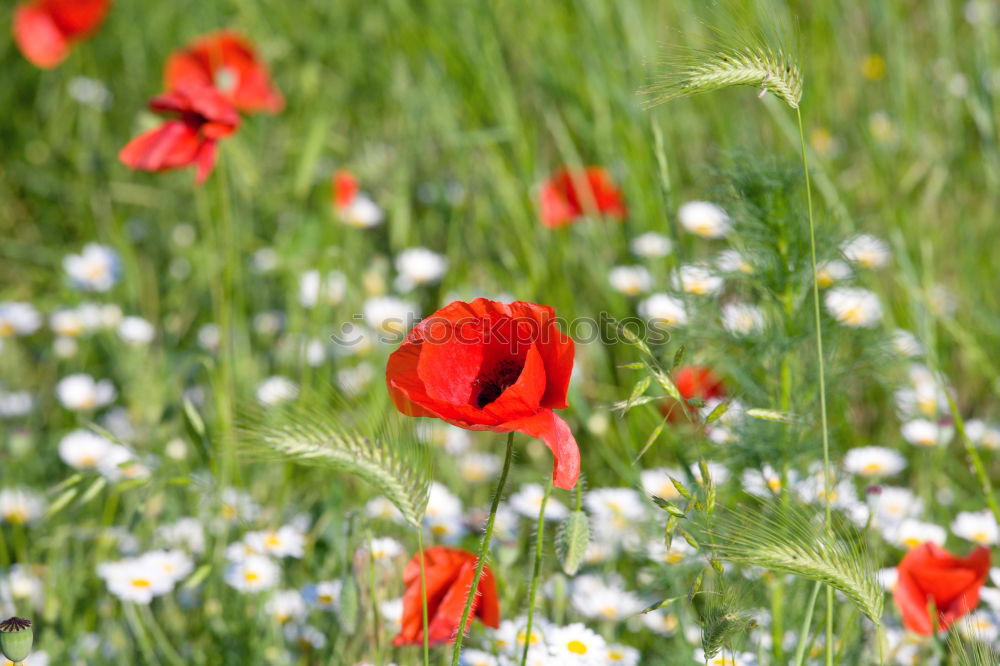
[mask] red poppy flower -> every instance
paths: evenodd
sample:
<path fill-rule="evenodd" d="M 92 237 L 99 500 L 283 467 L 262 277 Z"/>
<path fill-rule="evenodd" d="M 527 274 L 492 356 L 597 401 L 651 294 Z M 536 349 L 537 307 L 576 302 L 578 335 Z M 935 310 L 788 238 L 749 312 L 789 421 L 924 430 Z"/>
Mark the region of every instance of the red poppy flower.
<path fill-rule="evenodd" d="M 684 400 L 698 399 L 707 401 L 713 399 L 724 398 L 727 394 L 722 380 L 711 368 L 704 366 L 683 366 L 676 371 L 673 377 L 673 381 Z M 685 405 L 680 405 L 672 399 L 668 399 L 661 404 L 661 411 L 670 416 L 670 420 L 675 422 L 682 420 L 682 413 L 679 409 L 691 409 Z"/>
<path fill-rule="evenodd" d="M 98 27 L 110 7 L 111 0 L 33 0 L 19 5 L 14 12 L 13 30 L 16 43 L 24 56 L 38 68 L 53 68 L 65 59 L 73 42 L 81 40 Z"/>
<path fill-rule="evenodd" d="M 212 171 L 216 160 L 218 140 L 230 135 L 239 127 L 240 119 L 233 106 L 209 85 L 175 90 L 153 98 L 149 105 L 152 110 L 178 114 L 179 118 L 167 121 L 161 126 L 134 139 L 120 151 L 119 158 L 125 165 L 137 170 L 158 172 L 195 165 L 197 169 L 196 182 L 201 185 Z"/>
<path fill-rule="evenodd" d="M 576 170 L 562 169 L 553 174 L 542 186 L 540 194 L 541 216 L 543 224 L 550 229 L 557 229 L 570 225 L 578 218 L 586 214 L 598 214 L 617 219 L 623 219 L 627 213 L 621 192 L 615 185 L 605 168 L 589 167 L 584 169 Z"/>
<path fill-rule="evenodd" d="M 334 204 L 338 211 L 344 211 L 353 203 L 360 190 L 358 179 L 349 171 L 341 169 L 335 172 L 333 178 L 333 198 Z"/>
<path fill-rule="evenodd" d="M 249 112 L 260 111 L 275 113 L 284 107 L 284 98 L 271 82 L 266 65 L 260 60 L 252 44 L 238 34 L 227 31 L 221 31 L 197 39 L 185 48 L 172 54 L 166 65 L 166 88 L 175 89 L 195 85 L 216 87 L 231 104 L 240 110 Z"/>
<path fill-rule="evenodd" d="M 567 407 L 566 397 L 574 356 L 574 342 L 558 329 L 552 308 L 523 302 L 504 304 L 480 298 L 469 303 L 454 302 L 417 324 L 388 360 L 386 375 L 389 392 L 398 410 L 407 415 L 438 418 L 462 428 L 498 432 L 519 432 L 542 439 L 555 456 L 553 482 L 559 488 L 572 489 L 579 474 L 579 450 L 569 426 L 552 411 Z"/>
<path fill-rule="evenodd" d="M 473 579 L 478 556 L 465 550 L 437 547 L 424 550 L 424 562 L 428 612 L 428 641 L 431 646 L 453 642 L 457 636 L 459 624 Z M 403 598 L 403 610 L 400 633 L 394 640 L 394 646 L 423 645 L 423 628 L 419 553 L 413 557 L 404 570 L 404 582 L 406 589 Z M 495 581 L 489 566 L 484 565 L 468 622 L 477 616 L 487 628 L 498 628 L 500 623 L 500 610 Z"/>
<path fill-rule="evenodd" d="M 957 619 L 971 612 L 978 605 L 980 588 L 984 585 L 990 566 L 990 552 L 985 548 L 978 548 L 965 558 L 956 557 L 932 542 L 928 542 L 909 550 L 898 566 L 898 578 L 893 595 L 902 615 L 904 624 L 909 630 L 922 635 L 929 635 L 934 631 L 928 607 L 932 601 L 937 611 L 937 627 L 944 630 Z"/>

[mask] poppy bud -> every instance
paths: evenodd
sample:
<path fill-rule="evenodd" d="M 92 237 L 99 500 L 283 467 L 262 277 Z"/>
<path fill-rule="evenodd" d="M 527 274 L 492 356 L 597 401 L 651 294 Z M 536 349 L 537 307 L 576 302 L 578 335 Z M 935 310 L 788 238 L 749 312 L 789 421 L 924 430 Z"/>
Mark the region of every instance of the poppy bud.
<path fill-rule="evenodd" d="M 25 660 L 31 651 L 33 640 L 33 634 L 30 620 L 12 617 L 0 623 L 0 651 L 9 659 L 16 664 Z"/>

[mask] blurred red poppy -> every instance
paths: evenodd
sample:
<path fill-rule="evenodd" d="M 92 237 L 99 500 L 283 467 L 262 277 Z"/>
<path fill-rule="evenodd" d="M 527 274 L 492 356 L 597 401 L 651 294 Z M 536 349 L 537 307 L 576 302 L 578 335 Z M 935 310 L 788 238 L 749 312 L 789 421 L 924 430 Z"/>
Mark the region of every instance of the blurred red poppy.
<path fill-rule="evenodd" d="M 569 225 L 585 214 L 598 214 L 617 219 L 623 219 L 627 213 L 621 192 L 615 185 L 607 171 L 598 167 L 588 167 L 584 169 L 572 170 L 564 168 L 554 173 L 542 186 L 540 193 L 541 216 L 543 224 L 550 229 L 558 229 Z"/>
<path fill-rule="evenodd" d="M 166 65 L 166 88 L 177 89 L 194 85 L 216 87 L 236 109 L 249 112 L 260 111 L 275 113 L 284 107 L 284 98 L 271 82 L 267 67 L 259 58 L 253 45 L 240 35 L 227 31 L 221 31 L 199 38 L 183 49 L 173 52 Z"/>
<path fill-rule="evenodd" d="M 438 645 L 453 642 L 457 636 L 459 625 L 472 582 L 477 559 L 475 554 L 462 550 L 439 547 L 424 550 L 424 561 L 428 611 L 428 640 L 430 645 Z M 404 572 L 404 583 L 406 588 L 403 598 L 403 611 L 400 634 L 394 639 L 394 646 L 423 645 L 423 631 L 419 553 L 408 563 Z M 496 629 L 500 623 L 500 609 L 495 580 L 487 564 L 483 569 L 477 588 L 469 621 L 476 616 L 488 627 Z"/>
<path fill-rule="evenodd" d="M 359 184 L 358 180 L 351 172 L 342 169 L 335 172 L 333 178 L 333 199 L 335 207 L 339 211 L 345 211 L 354 201 L 359 192 Z"/>
<path fill-rule="evenodd" d="M 16 43 L 24 56 L 35 66 L 46 69 L 54 67 L 65 59 L 73 42 L 81 40 L 98 27 L 104 18 L 111 4 L 111 0 L 32 0 L 21 4 L 14 10 L 13 31 Z"/>
<path fill-rule="evenodd" d="M 957 619 L 971 612 L 978 605 L 980 588 L 984 585 L 990 566 L 990 554 L 988 549 L 981 547 L 976 549 L 966 558 L 957 557 L 932 542 L 927 542 L 910 550 L 903 558 L 897 568 L 898 578 L 893 594 L 907 629 L 921 635 L 930 635 L 934 628 L 928 607 L 932 601 L 937 613 L 936 627 L 941 630 L 946 629 Z"/>
<path fill-rule="evenodd" d="M 386 375 L 389 392 L 397 408 L 405 415 L 437 418 L 466 429 L 499 432 L 520 432 L 543 440 L 554 454 L 553 483 L 559 488 L 572 489 L 579 474 L 580 457 L 577 443 L 567 424 L 552 411 L 567 407 L 566 397 L 574 356 L 574 342 L 558 329 L 552 308 L 523 302 L 505 304 L 480 298 L 469 303 L 454 302 L 417 324 L 388 361 Z"/>
<path fill-rule="evenodd" d="M 145 133 L 134 139 L 119 152 L 119 159 L 126 165 L 136 170 L 159 172 L 193 165 L 197 167 L 196 181 L 199 185 L 204 182 L 214 167 L 217 155 L 217 141 L 233 133 L 240 124 L 240 117 L 230 103 L 215 89 L 207 85 L 175 90 L 153 98 L 148 105 L 154 111 L 179 114 L 179 118 L 167 121 L 158 128 Z"/>
<path fill-rule="evenodd" d="M 694 399 L 707 400 L 724 398 L 726 393 L 723 381 L 712 369 L 706 366 L 683 366 L 674 373 L 673 380 L 679 392 L 684 400 Z M 682 405 L 671 399 L 667 399 L 661 405 L 661 411 L 669 416 L 671 422 L 684 421 L 682 409 L 692 409 L 686 405 Z"/>

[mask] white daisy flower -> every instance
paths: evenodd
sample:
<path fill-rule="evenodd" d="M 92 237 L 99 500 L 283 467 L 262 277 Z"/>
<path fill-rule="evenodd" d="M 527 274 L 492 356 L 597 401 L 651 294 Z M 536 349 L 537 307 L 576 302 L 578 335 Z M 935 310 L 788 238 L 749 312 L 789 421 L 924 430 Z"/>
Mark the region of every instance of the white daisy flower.
<path fill-rule="evenodd" d="M 903 424 L 901 428 L 901 434 L 906 441 L 917 446 L 930 447 L 949 444 L 954 434 L 954 427 L 950 424 L 937 423 L 926 419 L 914 419 Z"/>
<path fill-rule="evenodd" d="M 584 504 L 593 517 L 595 539 L 619 543 L 623 534 L 631 531 L 634 526 L 647 518 L 647 509 L 638 492 L 630 488 L 595 488 L 584 495 Z"/>
<path fill-rule="evenodd" d="M 312 625 L 289 622 L 284 625 L 283 632 L 286 641 L 297 646 L 301 649 L 312 650 L 321 650 L 327 646 L 328 641 L 325 633 Z"/>
<path fill-rule="evenodd" d="M 737 336 L 743 336 L 759 332 L 764 329 L 765 323 L 763 311 L 756 305 L 741 303 L 730 303 L 722 306 L 721 314 L 723 327 L 731 334 Z"/>
<path fill-rule="evenodd" d="M 0 521 L 12 524 L 24 525 L 35 521 L 42 516 L 46 508 L 46 504 L 43 496 L 30 489 L 22 487 L 0 489 Z"/>
<path fill-rule="evenodd" d="M 149 344 L 155 337 L 156 333 L 156 329 L 149 321 L 137 316 L 128 316 L 123 318 L 118 327 L 118 335 L 126 344 L 138 346 Z"/>
<path fill-rule="evenodd" d="M 398 336 L 409 330 L 417 320 L 418 310 L 414 303 L 390 296 L 367 299 L 363 307 L 363 313 L 366 324 L 376 331 L 386 335 Z"/>
<path fill-rule="evenodd" d="M 819 262 L 816 269 L 817 284 L 821 288 L 826 288 L 830 287 L 836 283 L 849 278 L 852 274 L 852 270 L 846 262 L 838 259 Z"/>
<path fill-rule="evenodd" d="M 500 666 L 500 662 L 498 658 L 487 652 L 469 648 L 471 649 L 463 649 L 460 656 L 460 666 Z"/>
<path fill-rule="evenodd" d="M 984 546 L 996 544 L 1000 535 L 995 518 L 989 510 L 985 510 L 977 512 L 959 512 L 950 527 L 952 533 L 959 537 Z"/>
<path fill-rule="evenodd" d="M 299 559 L 303 557 L 306 536 L 303 531 L 292 525 L 286 525 L 274 530 L 269 530 L 249 532 L 244 536 L 244 542 L 256 552 L 264 553 L 276 558 L 290 557 Z"/>
<path fill-rule="evenodd" d="M 305 601 L 309 604 L 323 610 L 332 610 L 336 609 L 340 599 L 342 588 L 342 582 L 338 580 L 324 581 L 309 585 L 303 588 L 302 595 Z"/>
<path fill-rule="evenodd" d="M 874 523 L 880 527 L 888 527 L 897 525 L 907 518 L 913 518 L 920 515 L 923 507 L 921 502 L 910 489 L 906 488 L 889 486 L 882 486 L 879 492 L 871 496 L 870 501 L 874 515 Z"/>
<path fill-rule="evenodd" d="M 81 253 L 66 256 L 63 261 L 63 266 L 70 278 L 74 286 L 82 290 L 106 292 L 115 284 L 121 271 L 119 256 L 111 247 L 94 243 L 90 243 L 85 245 Z"/>
<path fill-rule="evenodd" d="M 537 519 L 544 493 L 543 487 L 535 482 L 521 485 L 520 489 L 509 497 L 508 504 L 513 510 L 522 516 L 531 519 Z M 565 518 L 569 511 L 561 502 L 550 496 L 546 503 L 545 520 L 553 521 Z"/>
<path fill-rule="evenodd" d="M 97 468 L 102 475 L 110 481 L 115 482 L 125 479 L 126 480 L 148 478 L 151 473 L 150 467 L 137 459 L 134 453 L 126 447 L 112 443 L 98 463 Z"/>
<path fill-rule="evenodd" d="M 642 266 L 617 266 L 612 268 L 609 274 L 609 281 L 611 285 L 616 291 L 629 296 L 634 296 L 647 291 L 652 287 L 652 277 L 648 270 Z"/>
<path fill-rule="evenodd" d="M 378 225 L 384 220 L 384 213 L 381 207 L 365 192 L 358 192 L 347 204 L 337 209 L 343 223 L 359 228 L 370 228 Z"/>
<path fill-rule="evenodd" d="M 0 302 L 0 338 L 27 335 L 35 332 L 42 324 L 42 316 L 30 303 L 20 302 Z"/>
<path fill-rule="evenodd" d="M 457 460 L 459 473 L 464 481 L 475 483 L 491 480 L 500 467 L 500 461 L 498 456 L 492 454 L 475 452 L 470 452 Z"/>
<path fill-rule="evenodd" d="M 280 624 L 303 621 L 308 612 L 306 604 L 300 592 L 294 589 L 276 590 L 265 604 L 264 609 L 274 619 Z"/>
<path fill-rule="evenodd" d="M 379 603 L 379 611 L 383 618 L 389 624 L 392 629 L 390 633 L 394 633 L 398 632 L 402 620 L 403 610 L 403 600 L 401 596 L 400 598 L 386 600 Z"/>
<path fill-rule="evenodd" d="M 253 521 L 261 509 L 248 493 L 236 488 L 229 487 L 223 489 L 221 493 L 221 516 L 226 522 L 245 521 Z"/>
<path fill-rule="evenodd" d="M 373 365 L 366 362 L 362 362 L 353 367 L 343 368 L 336 371 L 336 382 L 338 386 L 348 397 L 359 396 L 375 377 L 376 373 Z"/>
<path fill-rule="evenodd" d="M 128 601 L 141 604 L 149 604 L 154 597 L 163 595 L 173 589 L 174 581 L 161 571 L 151 568 L 140 558 L 104 563 L 98 566 L 98 574 L 105 582 L 110 592 L 123 601 Z"/>
<path fill-rule="evenodd" d="M 871 327 L 877 324 L 882 318 L 882 308 L 881 303 L 877 295 L 866 289 L 854 287 L 837 287 L 829 290 L 826 294 L 824 300 L 827 310 L 839 323 L 852 327 Z"/>
<path fill-rule="evenodd" d="M 654 541 L 650 541 L 647 545 L 646 549 L 648 558 L 658 563 L 671 565 L 681 563 L 697 555 L 697 551 L 683 538 L 675 538 L 671 540 L 671 544 L 668 549 L 662 538 L 658 538 Z"/>
<path fill-rule="evenodd" d="M 398 275 L 395 284 L 397 290 L 404 293 L 419 285 L 432 284 L 439 282 L 447 270 L 448 262 L 446 257 L 423 247 L 416 247 L 403 250 L 395 257 L 395 265 Z"/>
<path fill-rule="evenodd" d="M 876 577 L 880 585 L 888 592 L 892 592 L 894 589 L 898 581 L 898 571 L 896 567 L 892 567 L 882 569 L 876 572 Z"/>
<path fill-rule="evenodd" d="M 993 643 L 1000 637 L 1000 627 L 995 616 L 992 612 L 984 610 L 977 610 L 959 619 L 955 624 L 955 628 L 966 640 Z"/>
<path fill-rule="evenodd" d="M 268 557 L 260 555 L 250 555 L 237 561 L 231 562 L 226 569 L 224 576 L 225 582 L 241 592 L 257 592 L 274 587 L 277 583 L 280 575 L 280 567 Z"/>
<path fill-rule="evenodd" d="M 752 274 L 754 270 L 753 266 L 743 254 L 737 250 L 733 249 L 727 249 L 719 253 L 716 258 L 715 263 L 716 267 L 721 271 L 725 273 L 737 273 Z"/>
<path fill-rule="evenodd" d="M 298 385 L 286 377 L 278 376 L 271 376 L 260 383 L 257 388 L 256 393 L 257 400 L 262 404 L 268 406 L 272 406 L 293 400 L 298 396 L 299 390 Z"/>
<path fill-rule="evenodd" d="M 372 559 L 378 563 L 386 564 L 390 563 L 392 559 L 399 556 L 404 553 L 404 548 L 400 542 L 390 537 L 380 537 L 371 539 L 369 543 L 368 550 Z"/>
<path fill-rule="evenodd" d="M 673 484 L 670 477 L 676 478 L 683 483 L 684 479 L 683 475 L 677 470 L 669 468 L 653 468 L 640 471 L 640 481 L 644 491 L 648 494 L 669 500 L 675 500 L 681 496 Z"/>
<path fill-rule="evenodd" d="M 340 271 L 335 270 L 329 272 L 324 276 L 317 270 L 310 270 L 300 274 L 298 301 L 304 308 L 312 308 L 321 302 L 331 306 L 339 304 L 345 296 L 347 287 L 347 277 Z"/>
<path fill-rule="evenodd" d="M 697 264 L 688 264 L 680 266 L 673 278 L 673 284 L 674 288 L 689 294 L 702 295 L 713 295 L 719 292 L 723 285 L 723 278 L 713 273 L 708 267 Z"/>
<path fill-rule="evenodd" d="M 280 262 L 280 258 L 278 252 L 272 247 L 265 246 L 260 248 L 252 253 L 251 258 L 251 266 L 256 273 L 263 274 L 269 273 L 277 268 Z"/>
<path fill-rule="evenodd" d="M 850 473 L 865 477 L 875 477 L 892 476 L 903 470 L 906 465 L 905 459 L 897 451 L 884 447 L 872 446 L 850 448 L 844 459 L 844 468 Z"/>
<path fill-rule="evenodd" d="M 161 524 L 156 531 L 158 538 L 172 548 L 182 548 L 194 554 L 200 554 L 204 552 L 206 543 L 204 527 L 198 519 L 191 517 L 183 517 L 172 523 Z"/>
<path fill-rule="evenodd" d="M 526 643 L 529 643 L 530 648 L 544 648 L 546 641 L 546 634 L 551 628 L 543 617 L 535 617 L 529 639 L 526 629 L 527 622 L 526 617 L 522 616 L 514 620 L 502 620 L 499 627 L 493 632 L 489 639 L 491 647 L 502 655 L 519 658 Z"/>
<path fill-rule="evenodd" d="M 782 483 L 781 474 L 770 465 L 765 463 L 761 469 L 744 469 L 741 475 L 741 482 L 744 490 L 748 493 L 759 497 L 770 498 L 779 494 L 782 489 Z M 797 479 L 797 474 L 793 471 L 789 470 L 787 474 L 790 484 L 794 485 Z"/>
<path fill-rule="evenodd" d="M 395 522 L 402 522 L 402 515 L 397 507 L 389 500 L 383 496 L 379 496 L 370 500 L 366 503 L 364 511 L 366 516 L 370 518 L 387 520 Z"/>
<path fill-rule="evenodd" d="M 672 251 L 673 245 L 671 239 L 664 235 L 656 232 L 646 232 L 630 240 L 630 250 L 637 257 L 649 259 L 660 258 L 668 255 Z"/>
<path fill-rule="evenodd" d="M 27 391 L 7 391 L 0 388 L 0 418 L 8 419 L 20 417 L 28 414 L 35 408 L 35 400 L 33 395 Z"/>
<path fill-rule="evenodd" d="M 611 666 L 639 666 L 640 652 L 635 648 L 619 644 L 613 644 L 608 646 L 607 655 L 607 663 Z"/>
<path fill-rule="evenodd" d="M 643 614 L 642 613 L 641 620 L 644 626 L 651 631 L 657 634 L 665 636 L 671 636 L 675 635 L 680 625 L 678 617 L 673 613 L 662 609 Z"/>
<path fill-rule="evenodd" d="M 200 327 L 197 333 L 197 341 L 199 346 L 203 349 L 207 351 L 213 352 L 219 349 L 221 341 L 221 331 L 218 325 L 213 323 L 207 323 Z"/>
<path fill-rule="evenodd" d="M 601 577 L 589 574 L 583 574 L 574 579 L 570 599 L 574 609 L 584 617 L 606 621 L 620 622 L 639 612 L 644 606 L 641 600 L 625 588 L 621 580 L 616 577 Z"/>
<path fill-rule="evenodd" d="M 432 481 L 429 493 L 427 506 L 424 514 L 429 517 L 454 516 L 460 516 L 463 510 L 461 500 L 455 495 L 444 485 L 436 481 Z"/>
<path fill-rule="evenodd" d="M 710 479 L 715 486 L 719 486 L 725 483 L 729 477 L 729 470 L 722 464 L 707 460 L 706 465 Z M 700 464 L 696 463 L 692 463 L 689 469 L 694 479 L 700 484 L 704 483 L 702 476 Z"/>
<path fill-rule="evenodd" d="M 756 666 L 757 662 L 756 659 L 752 653 L 736 653 L 723 650 L 711 658 L 707 658 L 703 649 L 698 647 L 694 654 L 694 661 L 703 666 Z"/>
<path fill-rule="evenodd" d="M 890 256 L 888 245 L 882 240 L 867 234 L 861 234 L 842 243 L 840 248 L 843 255 L 850 261 L 864 268 L 880 268 L 886 265 Z"/>
<path fill-rule="evenodd" d="M 925 352 L 922 345 L 914 334 L 904 329 L 895 329 L 891 335 L 891 341 L 893 349 L 900 355 L 907 358 L 911 358 L 920 356 Z"/>
<path fill-rule="evenodd" d="M 583 666 L 604 666 L 607 662 L 607 646 L 605 640 L 598 634 L 591 630 L 581 623 L 576 623 L 563 627 L 559 627 L 552 630 L 549 639 L 549 646 L 552 654 L 556 659 L 556 663 L 566 666 L 578 665 Z"/>
<path fill-rule="evenodd" d="M 1000 427 L 994 424 L 988 424 L 981 420 L 977 419 L 971 419 L 965 423 L 965 429 L 966 435 L 971 443 L 976 447 L 991 450 L 996 450 L 1000 449 Z M 2 408 L 0 408 L 0 413 L 2 413 Z"/>
<path fill-rule="evenodd" d="M 62 308 L 52 312 L 49 317 L 49 327 L 56 335 L 70 337 L 76 337 L 84 333 L 86 329 L 85 323 L 79 314 L 78 309 Z"/>
<path fill-rule="evenodd" d="M 194 569 L 194 563 L 190 556 L 179 550 L 157 550 L 144 553 L 139 559 L 142 564 L 163 575 L 174 584 L 186 578 Z"/>
<path fill-rule="evenodd" d="M 888 540 L 902 547 L 910 549 L 927 542 L 931 542 L 943 547 L 947 537 L 946 529 L 938 525 L 909 518 L 902 520 L 899 524 L 889 531 Z"/>
<path fill-rule="evenodd" d="M 112 107 L 113 96 L 109 89 L 101 80 L 79 75 L 71 78 L 67 87 L 69 95 L 75 101 L 101 111 L 105 111 Z"/>
<path fill-rule="evenodd" d="M 730 230 L 732 225 L 729 217 L 721 207 L 713 203 L 701 201 L 692 201 L 684 204 L 678 209 L 678 217 L 682 226 L 688 231 L 704 238 L 723 238 Z"/>
<path fill-rule="evenodd" d="M 638 311 L 641 316 L 651 322 L 661 324 L 670 327 L 677 327 L 685 325 L 688 320 L 684 302 L 677 297 L 664 293 L 654 293 L 639 303 Z"/>
<path fill-rule="evenodd" d="M 104 380 L 96 381 L 90 374 L 81 373 L 65 376 L 56 384 L 56 395 L 60 402 L 65 408 L 75 411 L 89 411 L 107 405 L 116 398 L 116 390 L 110 380 Z"/>
<path fill-rule="evenodd" d="M 79 470 L 96 469 L 108 455 L 115 445 L 107 439 L 88 430 L 78 429 L 67 434 L 60 441 L 58 448 L 60 458 L 67 464 Z"/>

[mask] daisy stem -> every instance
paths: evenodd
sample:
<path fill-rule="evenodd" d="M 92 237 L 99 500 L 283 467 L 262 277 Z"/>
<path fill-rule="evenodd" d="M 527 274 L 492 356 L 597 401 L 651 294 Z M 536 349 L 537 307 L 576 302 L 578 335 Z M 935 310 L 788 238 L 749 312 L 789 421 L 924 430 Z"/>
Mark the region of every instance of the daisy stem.
<path fill-rule="evenodd" d="M 429 637 L 428 632 L 429 620 L 425 568 L 424 546 L 422 536 L 423 526 L 417 525 L 417 536 L 419 557 L 421 592 L 422 627 L 423 639 L 423 660 L 424 666 L 429 666 Z"/>
<path fill-rule="evenodd" d="M 809 643 L 808 637 L 815 607 L 819 591 L 823 584 L 817 581 L 814 586 L 806 609 L 806 613 L 798 637 L 798 645 L 795 656 L 794 666 L 802 666 L 804 663 L 805 656 Z"/>
<path fill-rule="evenodd" d="M 536 533 L 536 541 L 532 574 L 529 595 L 527 620 L 525 634 L 525 642 L 520 663 L 522 666 L 526 665 L 531 640 L 535 602 L 540 574 L 540 570 L 543 553 L 544 531 L 544 517 L 546 505 L 553 487 L 552 480 L 547 483 L 540 505 Z"/>
<path fill-rule="evenodd" d="M 946 396 L 955 428 L 959 435 L 966 453 L 973 466 L 982 491 L 995 520 L 1000 524 L 1000 509 L 993 491 L 991 482 L 978 452 L 967 435 L 964 420 L 953 397 L 950 392 L 945 391 Z"/>
<path fill-rule="evenodd" d="M 512 463 L 514 433 L 510 432 L 507 439 L 504 463 L 491 506 L 487 523 L 478 554 L 476 567 L 474 575 L 459 624 L 452 656 L 451 666 L 458 666 L 461 649 L 471 610 L 488 552 L 494 527 L 495 519 L 503 489 Z"/>
<path fill-rule="evenodd" d="M 806 188 L 807 207 L 810 235 L 810 255 L 813 280 L 814 320 L 816 331 L 816 339 L 822 443 L 824 467 L 824 498 L 825 520 L 827 530 L 832 531 L 831 499 L 831 477 L 824 359 L 817 263 L 815 224 L 814 220 L 810 178 L 801 109 L 797 107 L 796 111 L 799 133 L 802 162 Z M 828 587 L 826 597 L 827 607 L 825 664 L 829 666 L 833 665 L 833 612 L 834 596 L 832 587 Z"/>

